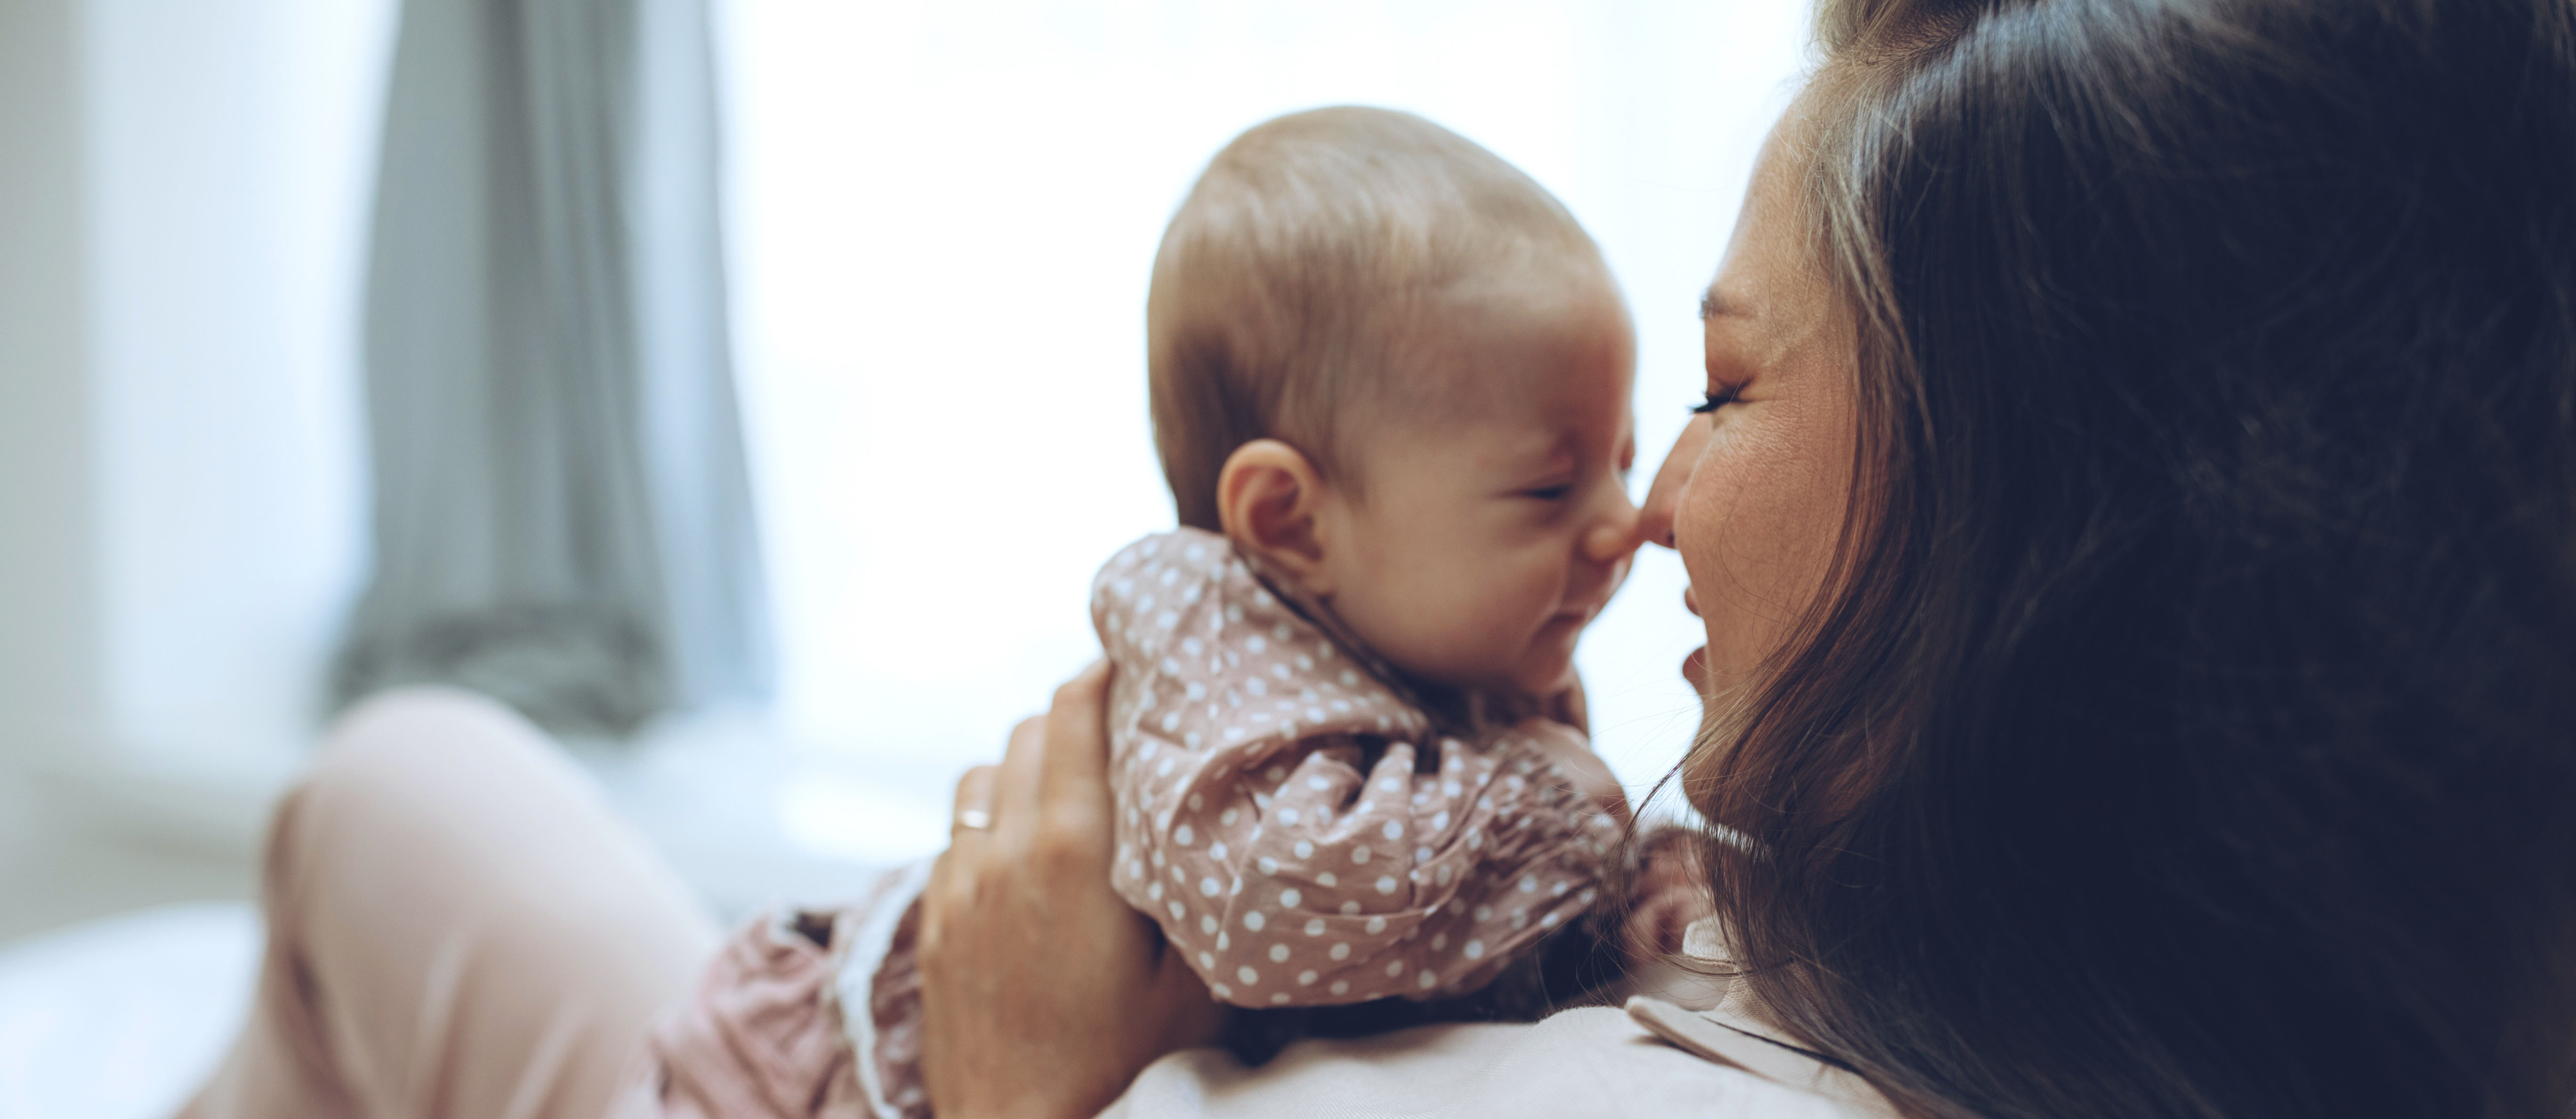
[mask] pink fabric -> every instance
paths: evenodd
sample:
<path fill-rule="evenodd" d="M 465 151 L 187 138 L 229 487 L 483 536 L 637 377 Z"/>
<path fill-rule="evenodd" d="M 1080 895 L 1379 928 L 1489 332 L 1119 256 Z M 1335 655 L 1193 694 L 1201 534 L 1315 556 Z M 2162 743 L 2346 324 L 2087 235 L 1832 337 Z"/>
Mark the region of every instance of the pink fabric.
<path fill-rule="evenodd" d="M 929 1119 L 932 1113 L 920 1064 L 922 991 L 915 940 L 919 925 L 919 905 L 914 901 L 906 902 L 880 963 L 864 972 L 870 993 L 868 1046 L 876 1077 L 877 1113 L 884 1119 Z"/>
<path fill-rule="evenodd" d="M 1220 1000 L 1247 1007 L 1332 1005 L 1383 997 L 1451 997 L 1484 985 L 1521 949 L 1592 905 L 1622 817 L 1595 808 L 1550 757 L 1587 746 L 1576 728 L 1538 716 L 1497 727 L 1435 727 L 1432 718 L 1263 584 L 1221 536 L 1187 528 L 1138 541 L 1110 560 L 1095 582 L 1092 615 L 1115 671 L 1111 708 L 1112 782 L 1118 798 L 1116 890 L 1159 923 Z"/>
<path fill-rule="evenodd" d="M 854 1074 L 851 1048 L 841 1035 L 839 1007 L 832 995 L 837 965 L 825 948 L 795 926 L 767 914 L 738 929 L 706 969 L 696 995 L 657 1018 L 646 1040 L 647 1063 L 613 1114 L 619 1119 L 661 1116 L 676 1119 L 856 1119 L 869 1114 Z"/>
<path fill-rule="evenodd" d="M 872 1115 L 927 1119 L 930 1113 L 919 1069 L 920 983 L 913 943 L 924 866 L 883 874 L 866 895 L 846 907 L 765 914 L 738 928 L 705 971 L 694 998 L 669 1009 L 651 1025 L 644 1054 L 612 1119 L 852 1119 Z"/>
<path fill-rule="evenodd" d="M 412 689 L 372 698 L 340 720 L 307 775 L 278 807 L 265 849 L 266 954 L 249 1018 L 229 1056 L 181 1114 L 188 1119 L 442 1119 L 597 1119 L 611 1104 L 656 1011 L 683 997 L 719 933 L 658 856 L 613 814 L 593 783 L 536 729 L 492 701 L 452 690 Z"/>

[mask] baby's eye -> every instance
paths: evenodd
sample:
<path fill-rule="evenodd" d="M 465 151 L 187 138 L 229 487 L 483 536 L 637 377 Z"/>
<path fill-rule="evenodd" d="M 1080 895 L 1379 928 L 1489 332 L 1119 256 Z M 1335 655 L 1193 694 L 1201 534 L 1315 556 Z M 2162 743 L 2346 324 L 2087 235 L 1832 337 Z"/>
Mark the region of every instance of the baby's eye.
<path fill-rule="evenodd" d="M 1734 402 L 1740 393 L 1742 385 L 1728 385 L 1718 389 L 1706 391 L 1704 403 L 1693 406 L 1689 411 L 1695 415 L 1710 414 Z"/>

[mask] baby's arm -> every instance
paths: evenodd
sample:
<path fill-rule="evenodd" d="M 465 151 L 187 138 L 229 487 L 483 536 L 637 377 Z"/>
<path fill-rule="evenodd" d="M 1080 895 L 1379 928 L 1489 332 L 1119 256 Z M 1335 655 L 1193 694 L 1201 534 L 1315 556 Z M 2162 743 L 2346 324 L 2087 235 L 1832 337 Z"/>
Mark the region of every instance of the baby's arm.
<path fill-rule="evenodd" d="M 1622 829 L 1556 759 L 1589 752 L 1571 727 L 1533 719 L 1479 744 L 1430 736 L 1428 720 L 1338 654 L 1329 640 L 1267 593 L 1215 535 L 1183 531 L 1137 544 L 1104 569 L 1094 600 L 1095 619 L 1117 671 L 1111 709 L 1112 781 L 1119 800 L 1117 890 L 1156 921 L 1220 1000 L 1243 1006 L 1339 1004 L 1391 996 L 1452 996 L 1482 985 L 1513 953 L 1597 902 L 1600 860 Z"/>
<path fill-rule="evenodd" d="M 1260 754 L 1220 752 L 1176 773 L 1165 801 L 1178 800 L 1179 811 L 1139 810 L 1123 833 L 1119 892 L 1154 916 L 1219 998 L 1243 1006 L 1336 1004 L 1393 996 L 1453 996 L 1483 985 L 1513 953 L 1596 902 L 1601 852 L 1617 831 L 1614 820 L 1590 811 L 1570 780 L 1547 767 L 1535 741 L 1515 737 L 1478 752 L 1455 740 L 1437 745 L 1437 762 L 1422 763 L 1423 747 L 1326 734 L 1279 745 Z"/>

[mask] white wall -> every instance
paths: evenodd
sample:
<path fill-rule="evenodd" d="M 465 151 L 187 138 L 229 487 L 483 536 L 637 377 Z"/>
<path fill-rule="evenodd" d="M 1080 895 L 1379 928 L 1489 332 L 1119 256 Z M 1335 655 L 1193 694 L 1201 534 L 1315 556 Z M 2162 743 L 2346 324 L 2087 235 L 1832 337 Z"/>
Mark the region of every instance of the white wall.
<path fill-rule="evenodd" d="M 320 664 L 362 556 L 355 299 L 392 0 L 10 0 L 0 14 L 0 302 L 0 750 L 54 769 L 225 773 L 278 772 L 310 735 Z"/>
<path fill-rule="evenodd" d="M 103 441 L 99 486 L 106 635 L 103 697 L 117 743 L 160 759 L 275 752 L 301 742 L 317 713 L 318 672 L 361 558 L 362 471 L 357 377 L 359 282 L 393 5 L 383 0 L 93 0 L 87 4 L 91 310 L 93 400 Z"/>

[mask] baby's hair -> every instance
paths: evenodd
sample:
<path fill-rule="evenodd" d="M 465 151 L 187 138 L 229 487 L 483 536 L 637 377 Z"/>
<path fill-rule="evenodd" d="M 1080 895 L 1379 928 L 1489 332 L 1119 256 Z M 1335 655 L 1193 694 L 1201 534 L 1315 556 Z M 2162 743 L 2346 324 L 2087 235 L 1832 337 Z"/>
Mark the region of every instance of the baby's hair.
<path fill-rule="evenodd" d="M 1434 397 L 1443 386 L 1396 374 L 1408 361 L 1401 328 L 1471 281 L 1527 274 L 1608 276 L 1596 246 L 1560 202 L 1521 171 L 1480 146 L 1414 114 L 1339 106 L 1282 116 L 1247 131 L 1216 155 L 1170 222 L 1155 263 L 1148 306 L 1149 388 L 1156 443 L 1182 525 L 1221 532 L 1217 490 L 1220 468 L 1235 449 L 1258 438 L 1278 438 L 1301 451 L 1328 480 L 1357 486 L 1344 420 L 1364 408 L 1383 414 Z"/>

